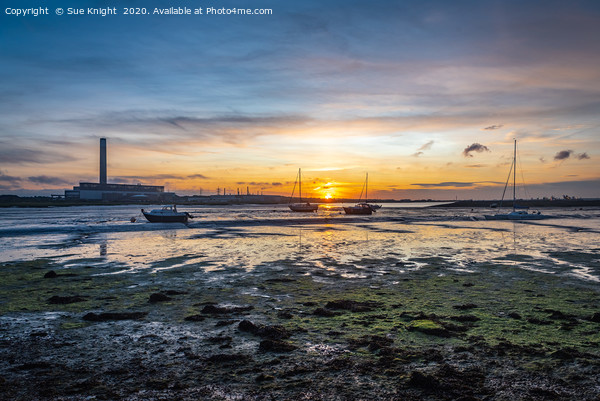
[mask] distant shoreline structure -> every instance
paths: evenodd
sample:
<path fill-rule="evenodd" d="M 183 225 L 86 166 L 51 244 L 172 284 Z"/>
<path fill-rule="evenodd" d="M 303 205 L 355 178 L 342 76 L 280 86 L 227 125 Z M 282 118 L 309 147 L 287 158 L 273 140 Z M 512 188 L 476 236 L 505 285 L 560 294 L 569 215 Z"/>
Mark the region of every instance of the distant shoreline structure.
<path fill-rule="evenodd" d="M 0 208 L 15 207 L 51 207 L 84 206 L 139 205 L 155 205 L 158 201 L 149 199 L 127 200 L 84 200 L 44 197 L 40 196 L 32 197 L 22 197 L 15 195 L 0 195 Z M 211 196 L 190 196 L 176 197 L 168 202 L 179 205 L 195 205 L 216 206 L 239 205 L 287 205 L 290 197 L 275 195 L 213 195 Z M 494 204 L 499 204 L 500 200 L 448 200 L 420 199 L 416 200 L 406 199 L 399 200 L 391 199 L 374 199 L 373 202 L 386 204 L 393 203 L 433 203 L 431 207 L 460 208 L 492 208 Z M 520 205 L 533 208 L 556 207 L 600 207 L 600 197 L 591 199 L 540 199 L 518 200 Z M 308 198 L 307 202 L 325 204 L 354 203 L 358 200 L 349 198 L 333 199 Z M 505 202 L 504 207 L 510 206 Z M 440 201 L 445 204 L 439 205 Z"/>

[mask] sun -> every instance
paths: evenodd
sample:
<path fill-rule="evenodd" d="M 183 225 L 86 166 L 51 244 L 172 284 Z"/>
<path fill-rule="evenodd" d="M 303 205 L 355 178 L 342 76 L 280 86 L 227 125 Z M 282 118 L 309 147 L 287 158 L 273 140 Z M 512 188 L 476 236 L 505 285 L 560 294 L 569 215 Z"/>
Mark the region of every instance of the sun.
<path fill-rule="evenodd" d="M 334 197 L 332 197 L 331 193 L 327 193 L 324 198 L 325 199 L 331 199 Z"/>

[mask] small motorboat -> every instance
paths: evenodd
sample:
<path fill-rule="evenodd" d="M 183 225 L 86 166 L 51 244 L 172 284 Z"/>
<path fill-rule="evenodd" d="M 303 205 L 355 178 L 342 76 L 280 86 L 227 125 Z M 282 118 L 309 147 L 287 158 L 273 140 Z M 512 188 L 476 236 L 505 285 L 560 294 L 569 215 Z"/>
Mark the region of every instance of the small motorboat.
<path fill-rule="evenodd" d="M 345 214 L 352 215 L 370 215 L 374 212 L 372 208 L 369 204 L 365 203 L 358 203 L 354 206 L 347 207 L 343 207 Z"/>
<path fill-rule="evenodd" d="M 193 216 L 186 212 L 178 212 L 176 206 L 175 205 L 171 206 L 164 206 L 160 209 L 155 209 L 148 212 L 141 208 L 142 213 L 149 222 L 156 223 L 166 223 L 177 222 L 186 223 L 189 218 L 193 218 Z"/>

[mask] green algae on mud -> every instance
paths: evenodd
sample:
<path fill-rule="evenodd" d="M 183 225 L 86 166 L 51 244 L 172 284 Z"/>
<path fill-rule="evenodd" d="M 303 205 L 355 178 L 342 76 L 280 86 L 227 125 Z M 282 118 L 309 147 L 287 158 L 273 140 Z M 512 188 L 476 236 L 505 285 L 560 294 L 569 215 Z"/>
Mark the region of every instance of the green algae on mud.
<path fill-rule="evenodd" d="M 465 386 L 467 373 L 494 374 L 506 363 L 508 374 L 545 375 L 550 370 L 573 375 L 584 372 L 598 373 L 599 323 L 588 318 L 600 310 L 600 297 L 596 288 L 557 275 L 534 272 L 512 266 L 487 262 L 470 272 L 446 269 L 447 261 L 429 260 L 426 267 L 403 273 L 391 271 L 387 275 L 345 279 L 335 272 L 315 271 L 284 261 L 285 269 L 270 269 L 268 265 L 249 273 L 233 269 L 199 274 L 192 263 L 166 270 L 103 275 L 104 267 L 71 266 L 67 269 L 52 261 L 16 262 L 3 266 L 1 314 L 16 316 L 36 316 L 36 312 L 62 312 L 54 332 L 46 328 L 50 342 L 54 336 L 76 340 L 63 340 L 62 350 L 83 354 L 95 369 L 106 372 L 111 382 L 132 384 L 140 391 L 178 394 L 176 385 L 185 390 L 201 379 L 205 386 L 225 386 L 250 396 L 242 390 L 259 386 L 258 395 L 272 394 L 284 398 L 300 394 L 331 394 L 332 389 L 346 396 L 388 398 L 404 388 L 415 399 L 443 397 L 428 393 L 425 384 L 453 389 L 449 394 L 476 395 L 494 394 L 482 384 L 474 391 Z M 238 329 L 243 319 L 267 326 L 282 326 L 291 336 L 284 344 L 261 344 L 264 339 Z M 144 318 L 131 322 L 89 322 L 81 319 L 87 311 L 148 311 Z M 84 301 L 60 306 L 46 302 L 53 295 L 86 297 Z M 107 394 L 102 378 L 86 394 L 100 393 L 109 398 L 120 398 L 124 393 Z M 150 294 L 173 290 L 169 301 L 149 304 Z M 223 387 L 207 388 L 202 398 L 217 399 Z M 92 373 L 65 371 L 65 377 L 73 375 L 89 381 Z M 202 313 L 207 305 L 223 305 L 221 313 Z M 42 334 L 28 333 L 22 341 L 44 341 Z M 75 390 L 65 381 L 57 391 L 60 396 Z M 59 276 L 45 280 L 44 274 L 53 268 Z M 57 360 L 61 357 L 48 349 L 46 359 Z M 314 314 L 319 307 L 334 312 L 330 315 Z M 28 369 L 34 374 L 52 376 L 36 368 Z M 190 314 L 200 316 L 196 320 L 185 321 Z M 363 388 L 373 388 L 374 393 L 365 393 Z M 252 310 L 237 306 L 253 305 Z"/>
<path fill-rule="evenodd" d="M 123 307 L 130 307 L 136 300 L 136 293 L 128 297 L 129 290 L 126 286 L 135 285 L 135 280 L 131 277 L 120 275 L 104 275 L 86 265 L 74 266 L 63 268 L 56 262 L 46 259 L 39 259 L 31 261 L 4 263 L 0 268 L 0 314 L 15 312 L 43 312 L 60 310 L 70 312 L 79 312 L 94 308 Z M 60 305 L 55 305 L 48 301 L 54 296 L 62 297 L 73 296 L 83 297 L 84 301 Z M 56 277 L 45 279 L 44 275 L 51 270 L 57 272 Z"/>

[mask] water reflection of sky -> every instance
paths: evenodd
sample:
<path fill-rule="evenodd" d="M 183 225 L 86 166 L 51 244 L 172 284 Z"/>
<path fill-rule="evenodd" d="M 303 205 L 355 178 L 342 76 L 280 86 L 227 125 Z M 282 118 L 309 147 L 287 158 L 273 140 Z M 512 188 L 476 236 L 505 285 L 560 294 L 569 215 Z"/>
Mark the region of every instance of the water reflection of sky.
<path fill-rule="evenodd" d="M 88 266 L 100 268 L 98 274 L 138 273 L 143 272 L 157 273 L 174 269 L 191 268 L 203 271 L 226 271 L 231 270 L 251 272 L 266 268 L 273 269 L 302 268 L 310 272 L 332 272 L 340 277 L 357 279 L 384 275 L 390 272 L 403 273 L 432 266 L 466 272 L 477 271 L 479 265 L 516 266 L 541 273 L 574 275 L 582 279 L 599 281 L 600 271 L 600 218 L 561 218 L 532 222 L 485 221 L 472 219 L 470 210 L 421 210 L 417 213 L 388 209 L 391 218 L 365 219 L 350 222 L 334 219 L 316 224 L 245 224 L 259 214 L 241 218 L 238 212 L 239 226 L 220 208 L 212 220 L 229 219 L 227 224 L 199 224 L 186 226 L 152 225 L 140 222 L 152 230 L 110 230 L 112 220 L 116 227 L 123 225 L 130 209 L 117 207 L 96 224 L 109 229 L 97 230 L 90 229 L 90 222 L 95 221 L 94 208 L 81 215 L 73 214 L 70 221 L 64 214 L 56 217 L 65 225 L 84 225 L 88 229 L 54 233 L 50 230 L 32 235 L 4 236 L 0 261 L 25 260 L 40 258 L 53 258 L 59 268 Z M 50 221 L 55 211 L 42 211 L 42 220 Z M 259 212 L 269 215 L 268 208 L 258 207 Z M 253 208 L 245 206 L 243 215 Z M 275 213 L 285 213 L 278 209 Z"/>

